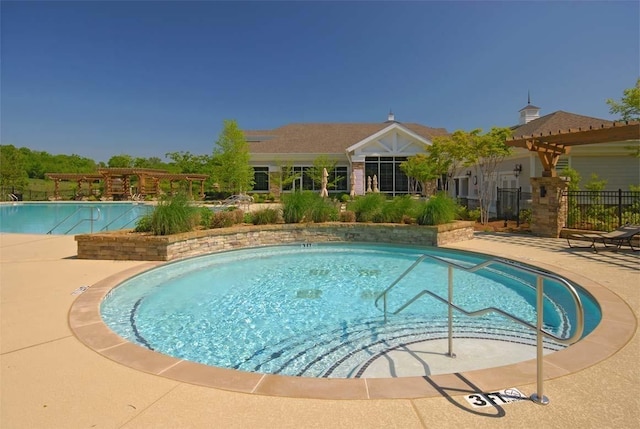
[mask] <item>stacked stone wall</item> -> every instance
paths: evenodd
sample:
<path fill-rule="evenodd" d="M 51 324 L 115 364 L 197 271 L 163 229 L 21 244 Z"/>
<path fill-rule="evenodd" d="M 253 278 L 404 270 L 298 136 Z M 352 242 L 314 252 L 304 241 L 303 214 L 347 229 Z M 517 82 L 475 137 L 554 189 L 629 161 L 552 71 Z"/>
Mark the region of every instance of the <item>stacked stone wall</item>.
<path fill-rule="evenodd" d="M 364 224 L 338 223 L 247 226 L 196 231 L 168 236 L 156 236 L 120 231 L 107 233 L 76 235 L 78 259 L 167 261 L 221 251 L 247 247 L 297 243 L 341 242 L 388 243 L 427 246 L 439 246 L 473 238 L 473 222 L 456 222 L 449 224 L 434 226 L 425 226 L 390 224 Z"/>

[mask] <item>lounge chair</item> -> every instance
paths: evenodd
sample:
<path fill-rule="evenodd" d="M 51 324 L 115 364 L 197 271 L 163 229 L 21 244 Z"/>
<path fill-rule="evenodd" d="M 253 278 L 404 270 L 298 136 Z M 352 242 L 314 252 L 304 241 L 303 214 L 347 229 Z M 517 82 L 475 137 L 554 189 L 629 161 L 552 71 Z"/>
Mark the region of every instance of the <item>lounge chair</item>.
<path fill-rule="evenodd" d="M 640 225 L 623 225 L 615 230 L 607 233 L 596 233 L 574 234 L 567 236 L 567 241 L 570 248 L 592 248 L 596 253 L 597 251 L 596 243 L 602 243 L 605 247 L 609 247 L 608 244 L 613 244 L 617 250 L 626 244 L 634 251 L 639 250 L 634 248 L 632 241 L 633 237 L 640 234 Z M 571 240 L 590 241 L 589 246 L 578 246 L 571 244 Z"/>

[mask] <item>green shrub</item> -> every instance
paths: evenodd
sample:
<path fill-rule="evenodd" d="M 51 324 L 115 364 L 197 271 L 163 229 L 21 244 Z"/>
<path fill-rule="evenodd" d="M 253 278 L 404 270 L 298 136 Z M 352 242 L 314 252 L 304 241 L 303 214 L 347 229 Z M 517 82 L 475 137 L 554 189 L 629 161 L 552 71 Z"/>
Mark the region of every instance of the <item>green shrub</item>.
<path fill-rule="evenodd" d="M 339 214 L 339 218 L 340 222 L 349 222 L 351 223 L 356 222 L 356 216 L 355 212 L 348 210 L 346 210 L 340 213 Z"/>
<path fill-rule="evenodd" d="M 171 198 L 163 200 L 156 206 L 151 216 L 151 232 L 155 235 L 170 235 L 189 231 L 193 229 L 197 223 L 198 217 L 197 208 L 190 206 L 189 202 L 186 196 L 181 193 Z"/>
<path fill-rule="evenodd" d="M 431 197 L 424 205 L 421 213 L 418 215 L 417 220 L 418 224 L 423 225 L 437 225 L 451 222 L 456 218 L 457 206 L 454 200 L 444 194 L 438 194 L 438 195 Z"/>
<path fill-rule="evenodd" d="M 384 206 L 386 203 L 387 199 L 384 194 L 376 193 L 370 193 L 366 195 L 358 197 L 350 203 L 348 204 L 347 208 L 356 213 L 356 220 L 359 222 L 370 222 L 374 221 L 374 217 L 379 220 L 380 216 L 375 214 L 382 213 Z"/>
<path fill-rule="evenodd" d="M 521 223 L 523 223 L 530 224 L 532 219 L 532 211 L 529 209 L 522 209 L 519 214 L 519 218 Z"/>
<path fill-rule="evenodd" d="M 309 217 L 311 221 L 319 223 L 338 220 L 339 210 L 335 203 L 327 198 L 323 198 L 318 195 L 317 197 L 314 197 L 310 215 Z"/>
<path fill-rule="evenodd" d="M 266 208 L 266 209 L 259 210 L 253 213 L 251 221 L 254 225 L 258 225 L 273 224 L 278 223 L 280 215 L 279 214 L 279 210 Z"/>
<path fill-rule="evenodd" d="M 342 203 L 346 203 L 350 201 L 350 199 L 351 199 L 349 194 L 342 194 L 339 199 Z"/>
<path fill-rule="evenodd" d="M 152 228 L 152 219 L 153 213 L 149 213 L 144 215 L 137 220 L 136 225 L 134 231 L 137 232 L 151 232 Z"/>
<path fill-rule="evenodd" d="M 296 191 L 291 193 L 287 194 L 282 197 L 283 205 L 283 218 L 285 223 L 299 223 L 305 220 L 310 221 L 310 216 L 312 212 L 313 205 L 315 204 L 315 198 L 320 196 L 310 191 Z"/>
<path fill-rule="evenodd" d="M 476 222 L 480 220 L 480 209 L 476 209 L 470 210 L 466 207 L 462 206 L 456 206 L 458 207 L 457 212 L 457 217 L 462 220 L 467 220 Z"/>
<path fill-rule="evenodd" d="M 250 212 L 245 212 L 243 216 L 243 222 L 246 223 L 253 223 L 253 214 Z"/>
<path fill-rule="evenodd" d="M 199 221 L 198 224 L 204 228 L 210 228 L 213 216 L 213 211 L 208 208 L 209 207 L 199 207 L 197 211 L 199 217 Z"/>
<path fill-rule="evenodd" d="M 395 223 L 399 223 L 404 222 L 404 217 L 414 218 L 417 216 L 419 209 L 419 203 L 410 196 L 408 195 L 395 197 L 383 206 L 383 211 L 384 222 Z"/>

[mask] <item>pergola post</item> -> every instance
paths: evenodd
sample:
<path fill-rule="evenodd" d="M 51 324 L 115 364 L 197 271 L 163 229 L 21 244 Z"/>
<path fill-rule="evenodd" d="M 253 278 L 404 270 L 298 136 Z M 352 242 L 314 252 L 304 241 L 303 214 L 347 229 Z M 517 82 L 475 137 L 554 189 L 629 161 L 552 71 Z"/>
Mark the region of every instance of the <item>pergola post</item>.
<path fill-rule="evenodd" d="M 567 200 L 565 192 L 568 186 L 566 181 L 558 177 L 534 177 L 530 179 L 532 187 L 532 202 L 531 209 L 532 213 L 531 224 L 531 231 L 535 236 L 545 237 L 558 238 L 565 222 L 567 211 Z"/>

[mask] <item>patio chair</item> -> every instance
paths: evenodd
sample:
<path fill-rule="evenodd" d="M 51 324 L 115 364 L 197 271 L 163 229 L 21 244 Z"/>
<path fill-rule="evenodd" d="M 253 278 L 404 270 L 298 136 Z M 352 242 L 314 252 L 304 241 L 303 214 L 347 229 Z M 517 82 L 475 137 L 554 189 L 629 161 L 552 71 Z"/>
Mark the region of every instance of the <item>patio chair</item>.
<path fill-rule="evenodd" d="M 614 245 L 616 250 L 620 249 L 624 244 L 628 245 L 633 251 L 640 250 L 634 248 L 632 240 L 636 235 L 640 235 L 640 225 L 632 225 L 628 224 L 620 227 L 613 231 L 606 233 L 595 233 L 573 234 L 567 236 L 567 241 L 570 248 L 591 248 L 597 253 L 596 243 L 602 243 L 605 247 L 609 247 L 608 244 Z M 571 244 L 571 240 L 590 241 L 589 246 L 579 246 Z"/>

